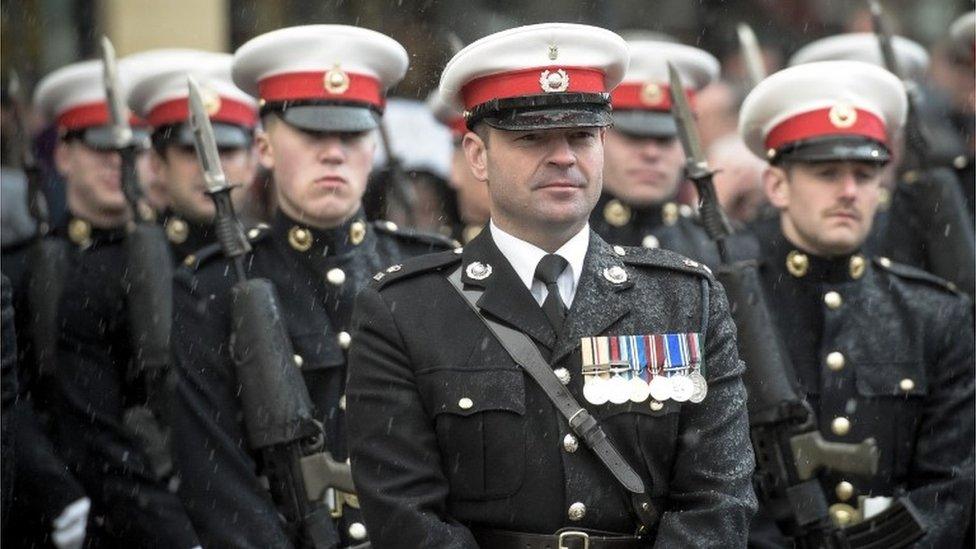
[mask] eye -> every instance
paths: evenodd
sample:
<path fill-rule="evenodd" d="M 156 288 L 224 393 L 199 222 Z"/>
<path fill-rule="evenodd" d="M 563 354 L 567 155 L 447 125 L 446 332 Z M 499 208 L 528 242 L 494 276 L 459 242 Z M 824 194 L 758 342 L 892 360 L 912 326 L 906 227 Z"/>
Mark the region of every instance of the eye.
<path fill-rule="evenodd" d="M 527 133 L 523 134 L 516 138 L 517 142 L 527 143 L 531 143 L 535 142 L 539 140 L 539 135 L 535 133 Z"/>

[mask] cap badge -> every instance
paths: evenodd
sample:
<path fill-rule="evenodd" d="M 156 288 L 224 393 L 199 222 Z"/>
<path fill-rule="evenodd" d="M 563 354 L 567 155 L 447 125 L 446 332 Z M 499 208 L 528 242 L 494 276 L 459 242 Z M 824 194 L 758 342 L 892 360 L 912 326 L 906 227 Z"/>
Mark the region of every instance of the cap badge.
<path fill-rule="evenodd" d="M 855 109 L 849 105 L 843 104 L 833 105 L 828 114 L 831 124 L 838 128 L 848 128 L 854 125 L 857 120 L 857 113 Z"/>
<path fill-rule="evenodd" d="M 550 45 L 548 49 L 548 58 L 553 61 L 557 60 L 558 54 L 558 46 L 554 45 Z"/>
<path fill-rule="evenodd" d="M 205 88 L 201 88 L 203 105 L 208 115 L 213 116 L 221 109 L 221 100 L 218 94 L 212 90 Z"/>
<path fill-rule="evenodd" d="M 613 266 L 608 268 L 604 269 L 603 274 L 604 278 L 614 284 L 620 284 L 627 281 L 627 273 L 621 266 Z"/>
<path fill-rule="evenodd" d="M 324 87 L 327 92 L 334 95 L 339 95 L 344 93 L 349 89 L 350 83 L 349 77 L 338 64 L 324 74 Z"/>
<path fill-rule="evenodd" d="M 466 267 L 466 275 L 470 278 L 476 280 L 483 280 L 489 277 L 492 272 L 492 268 L 490 264 L 486 264 L 479 262 L 473 262 Z"/>
<path fill-rule="evenodd" d="M 640 96 L 642 101 L 643 102 L 648 105 L 657 105 L 661 103 L 663 98 L 663 92 L 661 88 L 657 83 L 649 82 L 642 87 Z"/>
<path fill-rule="evenodd" d="M 547 93 L 562 92 L 566 91 L 569 86 L 569 76 L 562 68 L 555 71 L 545 70 L 541 72 L 539 81 L 542 91 Z"/>

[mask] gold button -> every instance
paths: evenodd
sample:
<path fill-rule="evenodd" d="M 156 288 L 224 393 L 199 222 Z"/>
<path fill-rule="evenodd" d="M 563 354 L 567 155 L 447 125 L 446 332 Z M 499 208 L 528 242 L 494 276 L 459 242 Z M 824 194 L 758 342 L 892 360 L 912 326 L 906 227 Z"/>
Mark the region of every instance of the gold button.
<path fill-rule="evenodd" d="M 841 296 L 838 292 L 834 291 L 828 291 L 824 296 L 824 301 L 827 307 L 831 309 L 838 309 L 842 305 L 843 301 Z"/>
<path fill-rule="evenodd" d="M 473 400 L 467 397 L 463 397 L 458 401 L 458 405 L 460 409 L 465 410 L 471 409 L 474 405 Z"/>
<path fill-rule="evenodd" d="M 842 527 L 849 525 L 853 522 L 856 517 L 856 510 L 848 504 L 835 504 L 830 506 L 829 511 L 831 518 L 836 525 Z"/>
<path fill-rule="evenodd" d="M 662 219 L 664 224 L 668 226 L 672 226 L 677 223 L 679 216 L 679 207 L 676 203 L 670 202 L 664 205 L 662 209 Z"/>
<path fill-rule="evenodd" d="M 835 351 L 828 354 L 826 358 L 826 363 L 829 369 L 833 371 L 839 371 L 843 369 L 845 365 L 845 358 L 843 354 L 837 351 Z"/>
<path fill-rule="evenodd" d="M 659 411 L 664 408 L 663 407 L 663 403 L 657 400 L 651 399 L 653 400 L 650 400 L 649 406 L 652 411 Z"/>
<path fill-rule="evenodd" d="M 831 425 L 831 429 L 834 434 L 838 436 L 844 436 L 848 434 L 850 430 L 851 425 L 849 420 L 845 417 L 837 417 L 832 421 Z"/>
<path fill-rule="evenodd" d="M 647 248 L 655 249 L 660 246 L 659 239 L 653 235 L 646 235 L 642 241 L 642 247 Z"/>
<path fill-rule="evenodd" d="M 294 226 L 289 230 L 288 237 L 289 243 L 292 248 L 298 251 L 303 252 L 307 251 L 312 247 L 313 239 L 311 232 L 309 230 L 302 227 Z"/>
<path fill-rule="evenodd" d="M 604 219 L 612 226 L 619 227 L 625 226 L 631 219 L 631 209 L 618 200 L 614 199 L 608 202 L 604 208 Z"/>
<path fill-rule="evenodd" d="M 303 357 L 297 354 L 296 353 L 293 357 L 294 362 L 296 366 L 301 367 L 303 366 Z"/>
<path fill-rule="evenodd" d="M 915 382 L 909 378 L 905 378 L 900 381 L 899 387 L 902 391 L 907 393 L 912 391 L 915 387 Z"/>
<path fill-rule="evenodd" d="M 847 501 L 851 499 L 853 495 L 854 491 L 854 487 L 851 483 L 846 481 L 841 481 L 835 488 L 835 492 L 838 500 L 843 501 Z"/>
<path fill-rule="evenodd" d="M 794 277 L 801 278 L 807 274 L 809 267 L 809 260 L 807 255 L 793 249 L 787 256 L 786 261 L 786 265 L 789 273 Z"/>
<path fill-rule="evenodd" d="M 342 331 L 338 334 L 337 338 L 339 346 L 343 349 L 348 349 L 351 343 L 351 336 L 348 332 Z"/>
<path fill-rule="evenodd" d="M 358 541 L 366 539 L 367 533 L 366 528 L 363 523 L 358 522 L 354 522 L 349 526 L 348 531 L 350 538 Z"/>
<path fill-rule="evenodd" d="M 586 513 L 586 506 L 580 502 L 576 502 L 569 507 L 568 514 L 569 519 L 573 521 L 579 521 L 583 519 Z"/>
<path fill-rule="evenodd" d="M 849 272 L 851 277 L 856 280 L 862 277 L 865 271 L 867 262 L 862 255 L 853 255 L 849 261 Z"/>
<path fill-rule="evenodd" d="M 563 447 L 565 451 L 569 453 L 575 453 L 579 446 L 577 438 L 571 434 L 567 434 L 563 440 Z"/>
<path fill-rule="evenodd" d="M 183 261 L 183 264 L 187 266 L 192 266 L 196 261 L 196 257 L 194 254 L 190 254 L 185 257 Z"/>
<path fill-rule="evenodd" d="M 337 286 L 342 285 L 346 279 L 346 275 L 343 270 L 337 268 L 333 268 L 327 272 L 326 277 L 329 283 Z"/>
<path fill-rule="evenodd" d="M 350 225 L 349 233 L 350 243 L 353 245 L 359 245 L 364 240 L 366 233 L 366 226 L 364 222 L 360 220 L 357 220 Z"/>

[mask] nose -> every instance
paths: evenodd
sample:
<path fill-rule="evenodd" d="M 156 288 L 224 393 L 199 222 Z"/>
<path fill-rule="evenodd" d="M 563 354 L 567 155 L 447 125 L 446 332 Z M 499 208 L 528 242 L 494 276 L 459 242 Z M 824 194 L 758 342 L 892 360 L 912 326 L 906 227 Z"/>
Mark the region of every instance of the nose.
<path fill-rule="evenodd" d="M 858 187 L 858 183 L 855 174 L 852 172 L 846 172 L 841 181 L 841 197 L 845 199 L 852 200 L 856 197 Z"/>
<path fill-rule="evenodd" d="M 319 162 L 327 164 L 341 164 L 345 159 L 346 151 L 342 140 L 340 136 L 330 135 L 317 140 L 316 145 L 318 147 L 317 156 Z"/>
<path fill-rule="evenodd" d="M 567 136 L 562 136 L 552 140 L 553 144 L 549 155 L 548 162 L 553 165 L 563 169 L 569 168 L 576 164 L 577 160 L 575 152 L 572 147 Z"/>

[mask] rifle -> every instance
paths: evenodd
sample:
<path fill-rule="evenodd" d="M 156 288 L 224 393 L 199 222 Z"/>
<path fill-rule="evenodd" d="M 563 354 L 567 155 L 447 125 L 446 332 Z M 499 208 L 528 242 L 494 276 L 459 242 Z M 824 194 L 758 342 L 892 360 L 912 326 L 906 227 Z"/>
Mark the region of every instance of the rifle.
<path fill-rule="evenodd" d="M 269 481 L 271 494 L 299 547 L 320 548 L 335 548 L 340 541 L 328 507 L 323 503 L 328 487 L 351 494 L 355 492 L 349 465 L 336 462 L 325 449 L 325 434 L 322 424 L 314 419 L 311 399 L 301 374 L 294 364 L 294 349 L 285 328 L 276 291 L 271 281 L 261 278 L 247 279 L 244 260 L 252 249 L 234 209 L 230 195 L 231 188 L 222 170 L 212 125 L 205 109 L 199 87 L 192 76 L 188 76 L 190 117 L 196 152 L 203 171 L 208 194 L 216 206 L 215 231 L 225 256 L 231 259 L 236 280 L 232 288 L 232 332 L 230 347 L 238 382 L 242 385 L 240 394 L 245 430 L 250 448 L 261 456 L 264 472 Z"/>
<path fill-rule="evenodd" d="M 757 495 L 773 514 L 777 521 L 797 542 L 799 547 L 862 547 L 881 540 L 883 547 L 903 547 L 914 540 L 906 526 L 911 512 L 903 513 L 900 504 L 852 529 L 840 529 L 830 520 L 826 497 L 816 475 L 825 469 L 858 475 L 876 474 L 879 454 L 876 442 L 870 438 L 856 444 L 827 442 L 818 429 L 814 411 L 806 400 L 800 397 L 793 383 L 796 378 L 785 348 L 777 333 L 765 300 L 755 261 L 731 261 L 726 243 L 731 231 L 718 202 L 713 181 L 714 174 L 702 153 L 692 113 L 677 71 L 669 62 L 670 92 L 679 137 L 686 155 L 686 175 L 697 187 L 704 230 L 716 243 L 722 263 L 715 273 L 727 292 L 738 334 L 740 354 L 747 366 L 742 378 L 746 388 L 751 437 L 756 458 L 755 480 Z"/>
<path fill-rule="evenodd" d="M 387 128 L 382 120 L 378 123 L 378 131 L 380 138 L 380 143 L 387 159 L 387 170 L 390 180 L 393 198 L 403 207 L 407 225 L 413 227 L 416 223 L 416 194 L 405 174 L 401 160 L 394 152 Z"/>
<path fill-rule="evenodd" d="M 28 210 L 36 225 L 34 240 L 28 253 L 28 260 L 30 276 L 27 283 L 27 298 L 30 311 L 29 325 L 37 376 L 44 377 L 53 374 L 55 367 L 54 363 L 58 341 L 59 300 L 63 290 L 69 246 L 64 239 L 46 237 L 50 230 L 49 208 L 43 190 L 43 176 L 34 156 L 25 122 L 25 104 L 21 83 L 17 74 L 12 72 L 9 82 L 9 91 L 12 104 L 12 123 L 15 133 L 13 141 L 27 180 L 28 199 Z"/>
<path fill-rule="evenodd" d="M 143 442 L 158 477 L 162 478 L 171 471 L 172 465 L 165 441 L 168 437 L 156 418 L 164 405 L 165 385 L 169 382 L 173 260 L 163 229 L 156 221 L 155 211 L 144 201 L 136 167 L 138 150 L 128 119 L 128 112 L 123 103 L 123 92 L 120 86 L 114 48 L 109 38 L 102 36 L 103 80 L 111 119 L 114 148 L 121 156 L 121 180 L 123 192 L 131 209 L 134 221 L 129 223 L 124 243 L 126 269 L 122 279 L 125 291 L 132 358 L 127 375 L 130 381 L 141 380 L 145 389 L 146 403 L 126 409 L 124 422 Z"/>
<path fill-rule="evenodd" d="M 918 260 L 902 247 L 894 247 L 894 243 L 917 242 L 920 233 L 924 249 L 924 268 L 953 283 L 971 296 L 976 294 L 976 242 L 957 177 L 950 166 L 940 164 L 931 152 L 929 133 L 920 116 L 920 96 L 918 86 L 903 76 L 892 45 L 892 37 L 883 20 L 881 7 L 876 0 L 869 0 L 873 26 L 885 68 L 900 78 L 905 86 L 909 107 L 905 127 L 905 157 L 899 166 L 900 176 L 892 215 L 887 227 L 884 242 L 891 248 L 886 254 L 898 261 L 917 264 Z M 902 208 L 911 210 L 902 215 L 897 210 Z"/>

